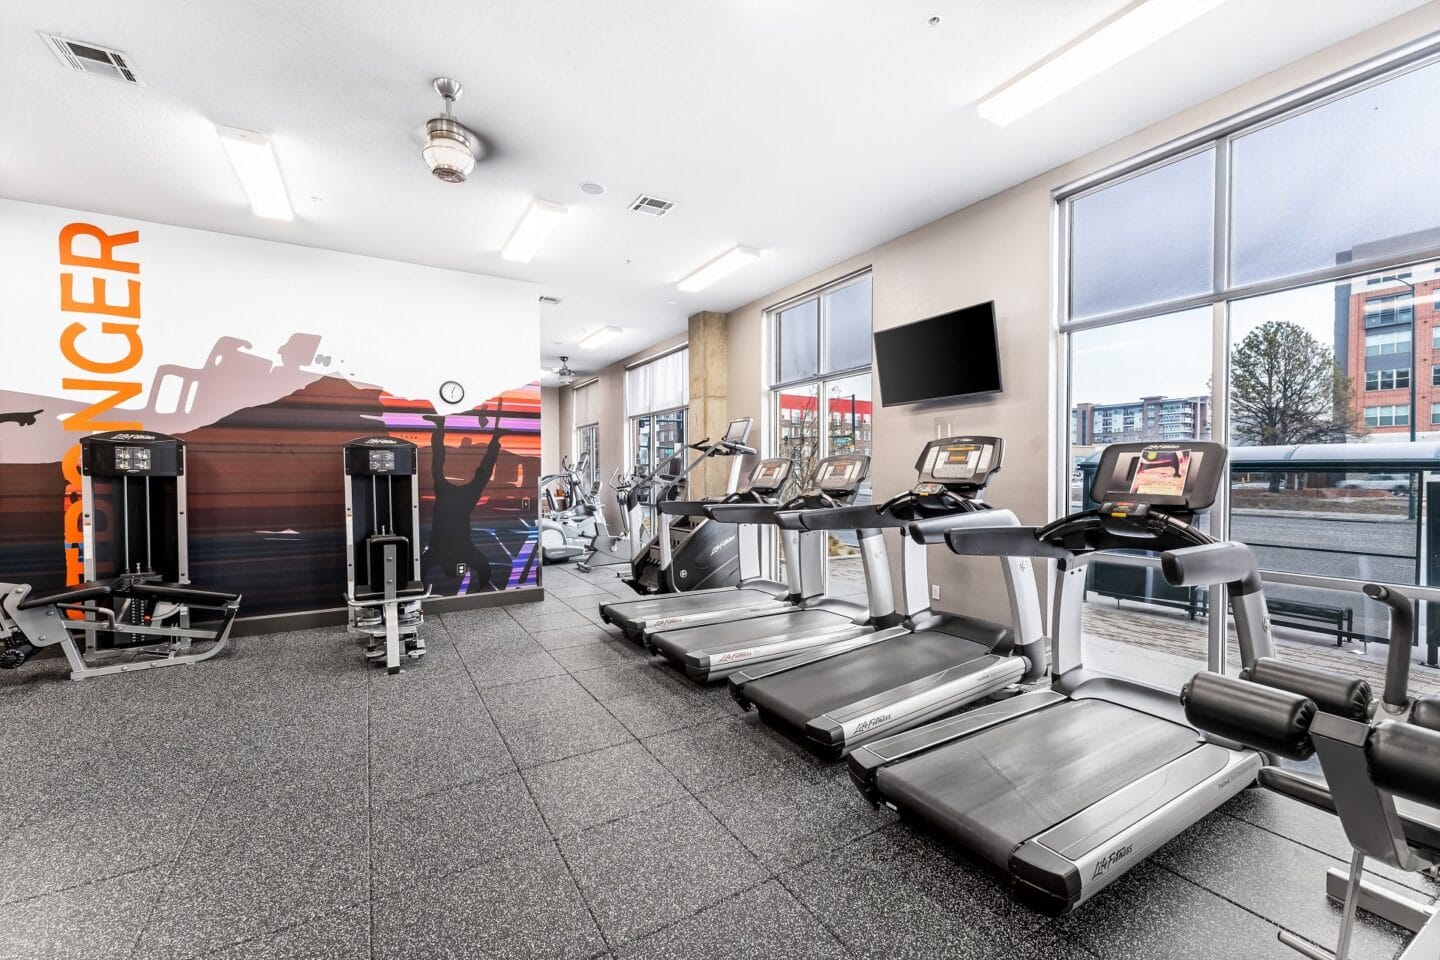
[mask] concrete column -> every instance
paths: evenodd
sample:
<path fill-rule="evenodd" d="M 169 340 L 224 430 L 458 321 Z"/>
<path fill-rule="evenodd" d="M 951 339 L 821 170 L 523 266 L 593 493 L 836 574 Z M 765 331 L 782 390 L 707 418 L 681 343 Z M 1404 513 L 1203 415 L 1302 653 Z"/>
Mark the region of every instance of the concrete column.
<path fill-rule="evenodd" d="M 728 340 L 725 314 L 713 312 L 703 312 L 689 317 L 689 394 L 688 435 L 691 442 L 707 437 L 714 439 L 722 437 L 729 422 L 728 401 Z M 692 476 L 691 496 L 719 495 L 723 491 L 731 463 L 728 458 L 714 458 Z M 752 432 L 752 441 L 758 437 L 758 428 Z"/>

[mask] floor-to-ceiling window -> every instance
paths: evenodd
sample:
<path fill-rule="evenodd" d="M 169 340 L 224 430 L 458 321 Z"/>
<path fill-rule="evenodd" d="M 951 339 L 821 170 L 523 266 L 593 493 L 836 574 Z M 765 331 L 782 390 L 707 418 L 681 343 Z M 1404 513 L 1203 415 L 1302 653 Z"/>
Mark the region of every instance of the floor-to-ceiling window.
<path fill-rule="evenodd" d="M 633 469 L 641 475 L 649 475 L 658 469 L 668 473 L 684 466 L 688 404 L 688 349 L 682 348 L 636 364 L 627 369 L 625 379 L 626 410 L 628 426 L 627 444 Z M 640 493 L 642 536 L 648 536 L 654 528 L 655 518 L 652 502 L 653 488 L 648 486 Z"/>
<path fill-rule="evenodd" d="M 796 466 L 794 488 L 798 488 L 822 457 L 845 452 L 870 453 L 872 444 L 871 339 L 872 287 L 869 273 L 852 276 L 797 297 L 768 311 L 774 361 L 771 376 L 772 453 L 793 459 Z M 829 536 L 826 554 L 834 592 L 852 592 L 863 588 L 855 534 L 841 531 Z M 861 488 L 859 502 L 870 502 L 869 482 Z"/>
<path fill-rule="evenodd" d="M 1389 621 L 1386 612 L 1358 591 L 1369 580 L 1409 589 L 1420 603 L 1421 632 L 1414 659 L 1435 662 L 1440 629 L 1440 255 L 1440 182 L 1429 159 L 1440 149 L 1440 61 L 1440 47 L 1363 69 L 1270 105 L 1057 192 L 1064 283 L 1058 318 L 1068 362 L 1067 496 L 1055 509 L 1078 509 L 1098 450 L 1121 440 L 1223 440 L 1231 446 L 1231 478 L 1205 520 L 1213 534 L 1248 542 L 1263 568 L 1278 636 L 1290 656 L 1379 676 Z M 1136 556 L 1095 567 L 1086 612 L 1087 642 L 1139 664 L 1237 666 L 1222 617 L 1211 617 L 1219 591 L 1170 589 L 1151 558 Z M 1416 667 L 1413 684 L 1440 692 L 1440 673 Z"/>
<path fill-rule="evenodd" d="M 599 457 L 598 388 L 595 380 L 572 389 L 572 421 L 576 424 L 573 450 L 572 455 L 577 466 L 583 466 L 582 479 L 587 490 L 593 489 L 601 476 L 601 466 Z"/>

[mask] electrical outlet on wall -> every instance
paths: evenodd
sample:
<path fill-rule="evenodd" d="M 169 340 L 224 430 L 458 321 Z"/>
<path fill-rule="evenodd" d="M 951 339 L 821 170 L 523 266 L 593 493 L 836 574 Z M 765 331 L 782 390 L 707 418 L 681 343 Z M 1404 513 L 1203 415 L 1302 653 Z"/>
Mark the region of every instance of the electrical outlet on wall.
<path fill-rule="evenodd" d="M 935 439 L 943 439 L 953 435 L 952 429 L 953 421 L 948 417 L 940 416 L 934 418 L 933 422 L 935 434 Z"/>
<path fill-rule="evenodd" d="M 931 584 L 931 600 L 940 600 L 941 596 L 941 589 L 939 584 Z"/>

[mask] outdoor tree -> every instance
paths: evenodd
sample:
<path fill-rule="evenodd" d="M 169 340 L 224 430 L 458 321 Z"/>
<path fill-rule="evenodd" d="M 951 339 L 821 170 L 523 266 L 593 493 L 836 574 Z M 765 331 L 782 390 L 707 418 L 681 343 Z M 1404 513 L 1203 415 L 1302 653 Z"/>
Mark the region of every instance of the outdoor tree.
<path fill-rule="evenodd" d="M 1241 445 L 1280 445 L 1340 442 L 1364 432 L 1363 422 L 1354 402 L 1352 381 L 1336 363 L 1332 349 L 1297 324 L 1289 321 L 1268 321 L 1248 334 L 1233 351 L 1231 370 L 1231 404 L 1233 437 Z"/>

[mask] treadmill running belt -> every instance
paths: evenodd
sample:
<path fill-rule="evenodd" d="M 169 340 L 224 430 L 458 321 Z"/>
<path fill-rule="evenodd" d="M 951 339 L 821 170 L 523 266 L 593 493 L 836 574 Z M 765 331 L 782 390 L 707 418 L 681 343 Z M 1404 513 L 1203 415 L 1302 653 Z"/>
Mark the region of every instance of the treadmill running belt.
<path fill-rule="evenodd" d="M 900 636 L 801 668 L 753 681 L 745 686 L 744 694 L 755 706 L 794 727 L 803 729 L 809 721 L 831 711 L 987 654 L 988 648 L 978 643 L 944 633 L 923 631 L 915 634 Z"/>
<path fill-rule="evenodd" d="M 1026 840 L 1063 821 L 1124 786 L 1195 749 L 1204 741 L 1195 730 L 1106 700 L 1068 700 L 880 770 L 876 781 L 883 794 L 905 809 L 921 816 L 962 846 L 1007 870 L 1014 850 Z"/>

